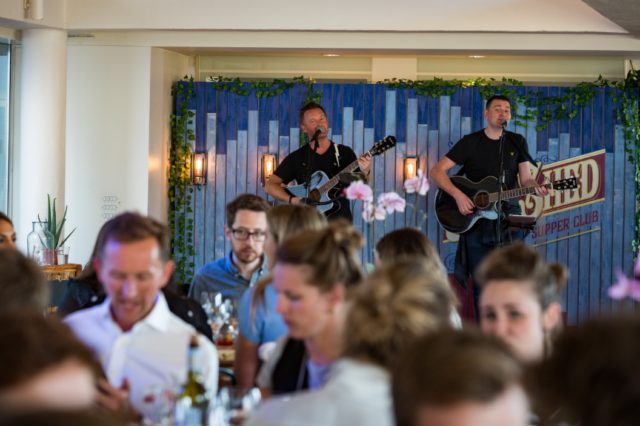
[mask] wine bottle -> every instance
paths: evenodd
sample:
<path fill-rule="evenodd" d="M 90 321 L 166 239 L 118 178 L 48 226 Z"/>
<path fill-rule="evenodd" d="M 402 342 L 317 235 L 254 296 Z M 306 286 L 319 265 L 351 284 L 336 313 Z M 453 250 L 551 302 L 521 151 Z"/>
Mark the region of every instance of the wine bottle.
<path fill-rule="evenodd" d="M 207 426 L 209 412 L 210 394 L 203 385 L 200 367 L 200 349 L 198 343 L 198 335 L 194 335 L 191 339 L 188 354 L 188 372 L 187 381 L 180 388 L 177 395 L 174 421 L 176 426 Z"/>

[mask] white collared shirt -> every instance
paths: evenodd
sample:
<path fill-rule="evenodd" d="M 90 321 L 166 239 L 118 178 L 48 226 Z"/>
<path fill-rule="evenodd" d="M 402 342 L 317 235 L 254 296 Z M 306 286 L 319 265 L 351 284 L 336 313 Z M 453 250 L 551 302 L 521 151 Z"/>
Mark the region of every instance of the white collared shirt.
<path fill-rule="evenodd" d="M 265 401 L 248 420 L 244 426 L 342 426 L 365 425 L 394 426 L 393 408 L 389 373 L 381 367 L 370 363 L 362 362 L 349 358 L 344 358 L 337 361 L 329 379 L 322 388 L 312 391 L 304 391 L 284 397 L 272 397 Z"/>
<path fill-rule="evenodd" d="M 187 380 L 188 354 L 191 336 L 196 333 L 196 329 L 170 312 L 164 295 L 159 291 L 156 302 L 151 312 L 128 332 L 123 332 L 113 319 L 110 310 L 110 298 L 106 299 L 102 304 L 70 315 L 64 319 L 80 340 L 95 351 L 110 383 L 116 388 L 120 388 L 125 378 L 129 380 L 131 388 L 130 400 L 133 407 L 148 418 L 151 413 L 152 405 L 144 402 L 143 397 L 149 386 L 158 385 L 175 390 Z M 218 379 L 218 358 L 215 345 L 200 334 L 199 339 L 201 372 L 205 388 L 216 395 Z"/>

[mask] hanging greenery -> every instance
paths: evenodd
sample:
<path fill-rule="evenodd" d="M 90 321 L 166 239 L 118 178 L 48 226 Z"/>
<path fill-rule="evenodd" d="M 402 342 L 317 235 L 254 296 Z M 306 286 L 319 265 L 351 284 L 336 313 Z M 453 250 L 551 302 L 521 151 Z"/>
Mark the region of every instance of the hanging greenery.
<path fill-rule="evenodd" d="M 612 81 L 599 77 L 595 82 L 583 82 L 566 89 L 560 96 L 548 96 L 539 91 L 525 91 L 523 82 L 513 79 L 504 78 L 500 80 L 483 78 L 464 80 L 445 80 L 437 77 L 430 80 L 417 80 L 393 79 L 376 82 L 397 89 L 415 89 L 418 96 L 433 97 L 450 96 L 458 89 L 469 87 L 478 87 L 480 94 L 485 100 L 496 94 L 509 96 L 515 105 L 527 107 L 518 112 L 518 107 L 511 112 L 518 126 L 526 127 L 534 121 L 537 131 L 545 130 L 552 121 L 574 118 L 580 109 L 586 106 L 596 97 L 599 88 L 614 88 L 609 92 L 616 105 L 616 114 L 623 127 L 629 161 L 635 165 L 637 205 L 640 205 L 640 166 L 638 162 L 640 151 L 640 119 L 638 109 L 638 90 L 640 86 L 640 74 L 632 68 L 624 80 Z M 190 205 L 194 188 L 190 184 L 190 160 L 192 152 L 191 146 L 195 138 L 193 130 L 188 128 L 192 123 L 193 113 L 188 111 L 187 102 L 196 96 L 193 79 L 185 77 L 174 91 L 181 97 L 176 114 L 171 116 L 172 141 L 169 159 L 169 221 L 174 235 L 173 248 L 178 282 L 190 282 L 193 277 L 194 262 L 187 263 L 189 257 L 195 255 L 193 243 L 193 219 L 186 219 L 188 213 L 192 213 Z M 248 97 L 251 88 L 255 88 L 258 99 L 277 96 L 297 83 L 308 85 L 305 102 L 320 102 L 322 96 L 321 92 L 313 90 L 314 79 L 301 76 L 291 80 L 277 79 L 268 82 L 254 81 L 247 86 L 239 79 L 220 76 L 207 80 L 215 83 L 216 91 L 226 91 Z M 640 244 L 637 237 L 640 232 L 640 211 L 636 211 L 636 235 L 632 245 L 635 253 L 640 249 Z M 300 147 L 306 143 L 306 134 L 300 133 Z"/>

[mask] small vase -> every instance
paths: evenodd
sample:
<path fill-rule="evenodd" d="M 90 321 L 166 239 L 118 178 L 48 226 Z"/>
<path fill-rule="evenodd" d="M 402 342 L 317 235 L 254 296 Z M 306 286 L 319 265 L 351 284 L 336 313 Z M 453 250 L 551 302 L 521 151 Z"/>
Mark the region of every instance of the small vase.
<path fill-rule="evenodd" d="M 54 237 L 47 229 L 47 222 L 33 222 L 33 230 L 27 237 L 28 255 L 36 261 L 40 265 L 54 265 L 54 254 L 55 250 L 54 245 Z"/>

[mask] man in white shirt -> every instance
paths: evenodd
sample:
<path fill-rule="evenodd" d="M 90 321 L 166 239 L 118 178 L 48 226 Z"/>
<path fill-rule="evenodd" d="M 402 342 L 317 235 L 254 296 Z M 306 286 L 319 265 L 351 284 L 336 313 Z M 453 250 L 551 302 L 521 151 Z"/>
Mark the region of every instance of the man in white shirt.
<path fill-rule="evenodd" d="M 170 312 L 165 299 L 160 289 L 166 285 L 174 269 L 174 263 L 170 259 L 168 228 L 152 219 L 133 213 L 125 213 L 107 223 L 98 237 L 96 256 L 92 262 L 108 297 L 101 305 L 74 313 L 64 320 L 82 341 L 94 350 L 105 372 L 108 382 L 100 383 L 98 403 L 109 409 L 122 410 L 128 401 L 134 410 L 148 418 L 153 407 L 142 400 L 153 384 L 174 390 L 186 381 L 188 365 L 187 355 L 191 336 L 196 333 L 195 329 Z M 214 345 L 203 336 L 199 336 L 201 372 L 204 386 L 215 395 L 217 389 L 218 359 Z"/>

